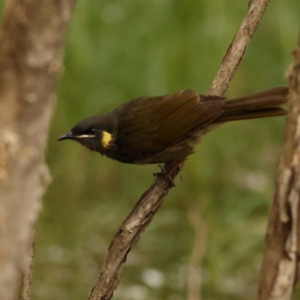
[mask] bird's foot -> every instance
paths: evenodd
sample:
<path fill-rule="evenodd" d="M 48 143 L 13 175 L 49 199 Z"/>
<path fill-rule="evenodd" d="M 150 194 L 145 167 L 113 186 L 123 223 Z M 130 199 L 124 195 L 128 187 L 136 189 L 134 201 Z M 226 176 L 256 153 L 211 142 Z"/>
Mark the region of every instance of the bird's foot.
<path fill-rule="evenodd" d="M 161 177 L 168 181 L 171 185 L 173 187 L 177 186 L 176 185 L 174 179 L 171 177 L 175 176 L 172 174 L 175 172 L 176 172 L 176 175 L 179 171 L 181 180 L 182 180 L 181 171 L 181 170 L 183 166 L 183 162 L 173 162 L 175 163 L 171 163 L 163 165 L 158 165 L 161 170 L 161 172 L 152 174 L 156 177 Z M 172 175 L 174 176 L 170 176 Z"/>

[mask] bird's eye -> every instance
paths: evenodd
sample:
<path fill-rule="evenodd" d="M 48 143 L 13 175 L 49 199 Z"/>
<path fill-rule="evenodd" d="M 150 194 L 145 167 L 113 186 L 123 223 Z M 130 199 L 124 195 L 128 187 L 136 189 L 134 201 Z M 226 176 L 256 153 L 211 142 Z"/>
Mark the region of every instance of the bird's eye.
<path fill-rule="evenodd" d="M 85 133 L 86 134 L 93 134 L 97 131 L 96 130 L 95 128 L 90 128 L 86 130 Z"/>

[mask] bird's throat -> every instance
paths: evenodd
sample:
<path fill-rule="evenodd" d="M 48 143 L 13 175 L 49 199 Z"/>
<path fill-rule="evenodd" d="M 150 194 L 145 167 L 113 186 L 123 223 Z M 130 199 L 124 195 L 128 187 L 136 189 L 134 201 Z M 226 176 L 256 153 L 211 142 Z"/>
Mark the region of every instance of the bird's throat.
<path fill-rule="evenodd" d="M 112 135 L 108 132 L 104 131 L 102 133 L 101 143 L 104 148 L 107 148 L 112 139 Z"/>

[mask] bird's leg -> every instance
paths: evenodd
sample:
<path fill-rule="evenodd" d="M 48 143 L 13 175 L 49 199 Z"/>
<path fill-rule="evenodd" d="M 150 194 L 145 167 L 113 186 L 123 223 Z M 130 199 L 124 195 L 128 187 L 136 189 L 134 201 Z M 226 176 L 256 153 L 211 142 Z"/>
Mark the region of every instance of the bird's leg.
<path fill-rule="evenodd" d="M 158 167 L 160 168 L 161 172 L 161 173 L 165 173 L 166 171 L 163 164 L 159 164 Z M 158 173 L 154 173 L 154 175 L 160 174 Z"/>
<path fill-rule="evenodd" d="M 158 176 L 163 177 L 163 178 L 168 180 L 174 188 L 176 186 L 174 181 L 171 177 L 171 176 L 174 172 L 180 172 L 183 165 L 184 161 L 177 161 L 175 162 L 167 163 L 164 165 L 158 165 L 161 170 L 162 171 L 158 173 L 154 173 L 154 176 Z M 178 171 L 177 170 L 178 168 Z"/>

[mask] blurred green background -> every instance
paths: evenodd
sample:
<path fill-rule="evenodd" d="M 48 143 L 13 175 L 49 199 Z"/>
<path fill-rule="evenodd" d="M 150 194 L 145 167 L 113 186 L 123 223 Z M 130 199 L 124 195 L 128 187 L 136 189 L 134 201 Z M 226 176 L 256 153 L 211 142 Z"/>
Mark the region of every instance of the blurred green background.
<path fill-rule="evenodd" d="M 83 118 L 107 112 L 123 102 L 139 96 L 165 94 L 188 88 L 204 93 L 208 90 L 223 57 L 247 10 L 248 0 L 185 0 L 111 1 L 80 0 L 77 5 L 66 39 L 65 70 L 59 82 L 57 107 L 49 139 L 47 158 L 53 180 L 44 199 L 43 211 L 38 225 L 34 266 L 33 299 L 86 299 L 97 278 L 110 242 L 121 223 L 139 197 L 153 182 L 153 172 L 159 171 L 157 166 L 138 166 L 121 164 L 91 152 L 73 142 L 56 143 L 56 139 Z M 188 159 L 182 172 L 183 180 L 177 179 L 177 186 L 170 193 L 153 221 L 129 256 L 123 271 L 120 285 L 113 299 L 126 300 L 197 300 L 197 281 L 191 270 L 202 277 L 201 292 L 203 299 L 255 299 L 263 249 L 268 210 L 273 194 L 274 178 L 282 141 L 284 117 L 227 124 L 206 136 L 195 154 Z M 299 28 L 300 0 L 279 1 L 273 0 L 270 5 L 227 93 L 227 97 L 235 97 L 287 84 L 284 73 L 292 61 L 291 50 L 295 47 Z"/>

